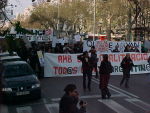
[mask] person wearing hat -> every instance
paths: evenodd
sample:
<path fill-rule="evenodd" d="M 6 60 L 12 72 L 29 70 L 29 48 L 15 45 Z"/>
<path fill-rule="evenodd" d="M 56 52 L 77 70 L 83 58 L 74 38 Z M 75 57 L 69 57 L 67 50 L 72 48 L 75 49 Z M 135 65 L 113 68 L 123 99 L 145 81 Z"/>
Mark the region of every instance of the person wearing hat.
<path fill-rule="evenodd" d="M 84 53 L 82 54 L 78 56 L 77 55 L 78 61 L 79 59 L 82 63 L 83 78 L 83 87 L 84 91 L 85 91 L 87 87 L 86 84 L 86 78 L 88 78 L 88 90 L 91 91 L 91 84 L 92 72 L 91 57 L 90 58 L 87 51 L 84 51 L 86 52 L 82 52 Z"/>

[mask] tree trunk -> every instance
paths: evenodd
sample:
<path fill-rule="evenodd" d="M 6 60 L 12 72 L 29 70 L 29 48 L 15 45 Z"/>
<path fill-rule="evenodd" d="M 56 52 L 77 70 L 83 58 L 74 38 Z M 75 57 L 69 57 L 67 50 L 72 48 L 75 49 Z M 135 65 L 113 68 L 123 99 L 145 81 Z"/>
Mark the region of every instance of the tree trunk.
<path fill-rule="evenodd" d="M 131 21 L 131 6 L 128 11 L 128 21 L 127 34 L 127 41 L 131 41 L 131 37 L 132 39 L 131 34 L 131 30 L 132 26 Z"/>

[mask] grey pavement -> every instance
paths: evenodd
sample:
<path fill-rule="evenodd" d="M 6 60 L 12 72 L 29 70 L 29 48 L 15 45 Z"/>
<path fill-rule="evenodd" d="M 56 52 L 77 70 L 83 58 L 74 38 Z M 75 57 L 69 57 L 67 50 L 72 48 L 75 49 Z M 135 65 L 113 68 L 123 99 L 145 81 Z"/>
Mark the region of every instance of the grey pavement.
<path fill-rule="evenodd" d="M 67 84 L 72 83 L 76 84 L 80 95 L 80 98 L 88 103 L 87 108 L 87 113 L 150 113 L 150 77 L 147 73 L 143 75 L 132 75 L 130 79 L 129 87 L 128 89 L 123 86 L 120 87 L 119 84 L 120 81 L 122 76 L 114 76 L 116 75 L 111 76 L 110 81 L 109 88 L 112 95 L 111 99 L 103 100 L 101 98 L 101 94 L 99 88 L 99 80 L 94 77 L 92 79 L 92 90 L 91 92 L 87 91 L 84 92 L 82 88 L 82 76 L 78 76 L 74 77 L 75 76 L 67 77 L 59 77 L 47 78 L 41 79 L 42 93 L 42 98 L 38 100 L 32 100 L 25 102 L 18 103 L 6 105 L 7 104 L 1 104 L 0 107 L 0 113 L 58 113 L 59 101 L 64 92 L 63 91 L 64 88 Z"/>

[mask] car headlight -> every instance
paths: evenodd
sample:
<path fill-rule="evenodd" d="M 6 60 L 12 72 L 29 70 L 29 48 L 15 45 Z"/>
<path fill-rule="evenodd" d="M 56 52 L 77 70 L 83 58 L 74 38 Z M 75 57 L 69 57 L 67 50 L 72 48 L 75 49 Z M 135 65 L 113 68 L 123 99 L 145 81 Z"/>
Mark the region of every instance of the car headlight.
<path fill-rule="evenodd" d="M 5 92 L 12 92 L 12 88 L 2 88 L 2 91 Z"/>
<path fill-rule="evenodd" d="M 32 88 L 36 88 L 40 87 L 40 84 L 38 83 L 33 85 L 32 84 Z"/>

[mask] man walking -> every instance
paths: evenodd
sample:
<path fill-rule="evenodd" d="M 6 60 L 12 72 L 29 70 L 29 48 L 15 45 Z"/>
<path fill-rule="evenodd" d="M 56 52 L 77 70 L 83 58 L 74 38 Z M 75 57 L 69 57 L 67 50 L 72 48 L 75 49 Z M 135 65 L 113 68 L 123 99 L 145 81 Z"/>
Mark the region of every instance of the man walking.
<path fill-rule="evenodd" d="M 127 88 L 130 86 L 128 84 L 130 76 L 130 72 L 132 68 L 134 65 L 132 59 L 131 60 L 130 55 L 128 52 L 125 57 L 123 59 L 121 63 L 121 66 L 123 70 L 123 77 L 120 83 L 120 87 L 124 82 L 125 80 L 125 87 Z"/>
<path fill-rule="evenodd" d="M 82 61 L 82 65 L 83 77 L 83 86 L 84 92 L 86 89 L 86 77 L 88 77 L 88 90 L 91 91 L 91 85 L 92 71 L 91 58 L 89 56 L 87 51 L 86 50 L 83 54 L 78 56 L 77 58 L 81 61 Z"/>

